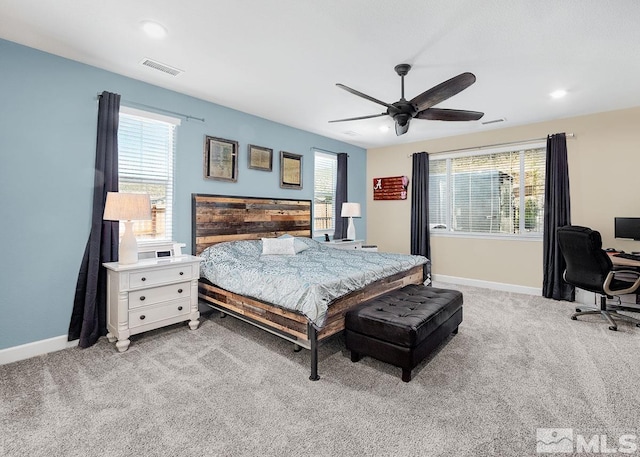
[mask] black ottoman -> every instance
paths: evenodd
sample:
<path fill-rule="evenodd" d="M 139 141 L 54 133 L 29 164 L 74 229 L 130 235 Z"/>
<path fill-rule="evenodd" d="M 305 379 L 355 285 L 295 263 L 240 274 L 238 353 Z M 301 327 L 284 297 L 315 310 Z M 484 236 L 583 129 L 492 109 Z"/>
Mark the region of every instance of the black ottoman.
<path fill-rule="evenodd" d="M 363 354 L 402 368 L 402 381 L 407 382 L 411 381 L 411 371 L 418 364 L 435 348 L 452 333 L 457 333 L 459 325 L 462 321 L 463 294 L 459 291 L 435 288 L 421 285 L 409 285 L 400 289 L 392 291 L 366 302 L 347 312 L 345 316 L 345 339 L 347 349 L 351 351 L 351 360 L 356 363 Z"/>

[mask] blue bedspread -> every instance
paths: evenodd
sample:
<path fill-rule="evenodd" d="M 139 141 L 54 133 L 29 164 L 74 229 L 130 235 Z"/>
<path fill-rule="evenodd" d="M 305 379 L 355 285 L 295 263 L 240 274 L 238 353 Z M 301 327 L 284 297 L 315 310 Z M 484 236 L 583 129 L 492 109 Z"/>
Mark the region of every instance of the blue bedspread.
<path fill-rule="evenodd" d="M 428 262 L 427 258 L 422 256 L 334 249 L 308 238 L 298 238 L 310 247 L 294 255 L 262 255 L 262 240 L 225 242 L 210 247 L 202 252 L 201 276 L 223 289 L 302 313 L 320 328 L 324 323 L 328 306 L 336 299 L 380 279 Z"/>

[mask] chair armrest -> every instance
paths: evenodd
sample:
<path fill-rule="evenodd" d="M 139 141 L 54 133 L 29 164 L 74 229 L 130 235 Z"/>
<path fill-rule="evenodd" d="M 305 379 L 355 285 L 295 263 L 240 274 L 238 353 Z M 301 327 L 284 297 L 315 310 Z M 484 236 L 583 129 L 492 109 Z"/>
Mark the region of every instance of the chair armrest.
<path fill-rule="evenodd" d="M 603 285 L 603 289 L 607 295 L 622 295 L 635 292 L 640 286 L 640 272 L 632 270 L 612 270 L 607 276 Z M 610 288 L 611 283 L 615 277 L 615 275 L 620 274 L 620 273 L 629 274 L 636 276 L 634 283 L 629 288 L 613 291 Z"/>

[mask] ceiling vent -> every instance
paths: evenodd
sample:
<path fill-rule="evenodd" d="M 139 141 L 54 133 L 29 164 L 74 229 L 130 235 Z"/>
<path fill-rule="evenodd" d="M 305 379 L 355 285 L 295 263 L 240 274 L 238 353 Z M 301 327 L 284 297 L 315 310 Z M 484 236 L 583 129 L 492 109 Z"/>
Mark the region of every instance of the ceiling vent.
<path fill-rule="evenodd" d="M 178 69 L 153 60 L 148 58 L 144 58 L 141 62 L 141 65 L 149 67 L 154 69 L 171 75 L 176 76 L 183 72 L 183 70 Z"/>

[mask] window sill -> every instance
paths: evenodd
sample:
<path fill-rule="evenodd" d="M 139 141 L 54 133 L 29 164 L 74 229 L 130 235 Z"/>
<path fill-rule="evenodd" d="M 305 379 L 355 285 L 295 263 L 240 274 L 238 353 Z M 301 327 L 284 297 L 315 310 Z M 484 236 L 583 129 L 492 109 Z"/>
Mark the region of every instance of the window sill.
<path fill-rule="evenodd" d="M 473 239 L 490 239 L 504 241 L 525 241 L 542 242 L 543 238 L 542 234 L 530 234 L 524 235 L 520 234 L 516 235 L 495 234 L 473 233 L 461 233 L 431 230 L 429 234 L 433 237 L 441 237 Z"/>

